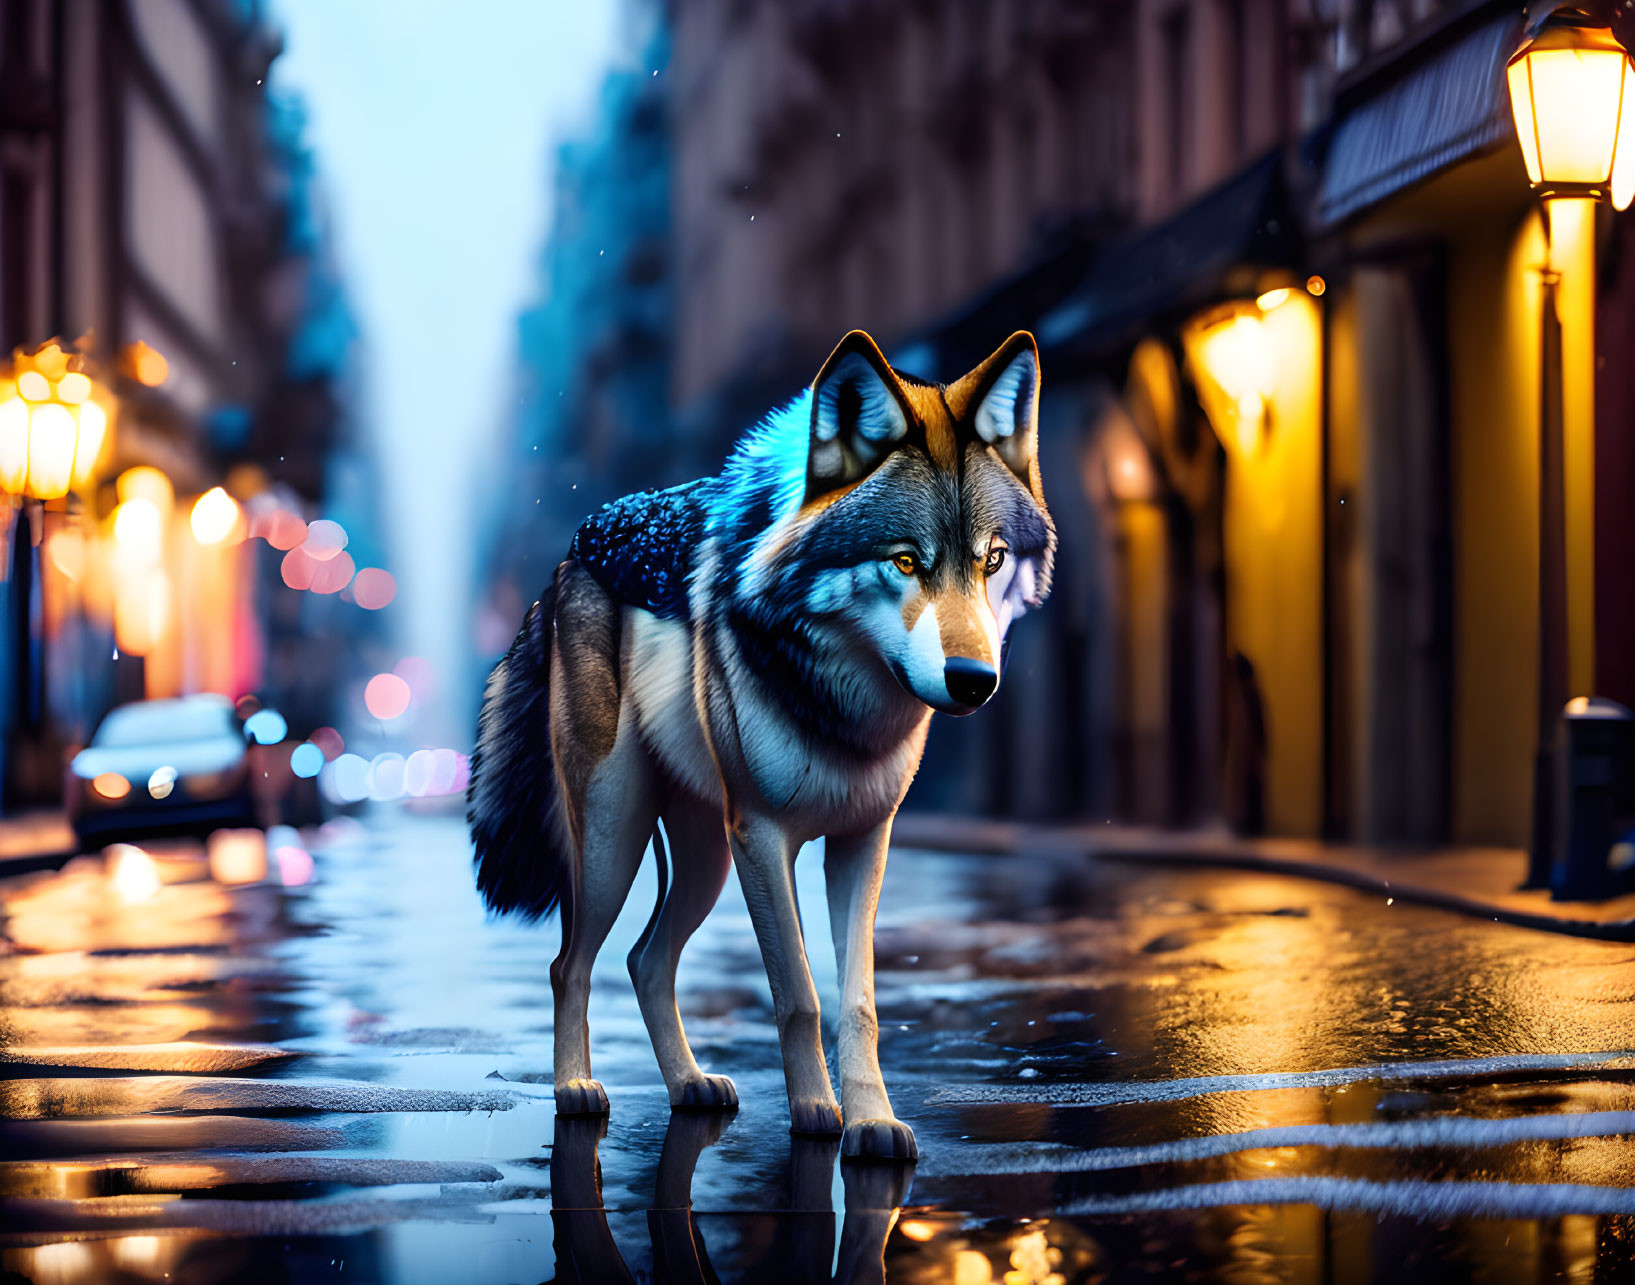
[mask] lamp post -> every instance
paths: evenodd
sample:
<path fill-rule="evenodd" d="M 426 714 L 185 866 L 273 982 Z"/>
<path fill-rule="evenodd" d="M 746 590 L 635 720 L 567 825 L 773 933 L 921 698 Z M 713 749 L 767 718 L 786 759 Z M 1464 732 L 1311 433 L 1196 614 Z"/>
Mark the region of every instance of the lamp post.
<path fill-rule="evenodd" d="M 1513 116 L 1530 186 L 1544 202 L 1544 230 L 1551 254 L 1541 281 L 1541 381 L 1539 480 L 1539 623 L 1537 731 L 1527 887 L 1548 885 L 1555 833 L 1555 766 L 1562 709 L 1568 698 L 1568 621 L 1563 352 L 1559 304 L 1563 265 L 1571 255 L 1593 306 L 1593 228 L 1595 203 L 1606 199 L 1621 211 L 1635 198 L 1635 66 L 1605 20 L 1577 4 L 1558 1 L 1530 8 L 1525 41 L 1506 67 Z"/>
<path fill-rule="evenodd" d="M 70 493 L 88 487 L 108 440 L 113 398 L 91 375 L 83 354 L 65 351 L 54 339 L 30 353 L 18 350 L 0 373 L 0 512 L 12 521 L 12 564 L 18 579 L 12 591 L 18 621 L 13 644 L 18 653 L 13 667 L 16 726 L 31 744 L 43 737 L 45 718 L 43 672 L 36 639 L 38 560 L 45 533 L 45 509 L 65 507 Z M 9 772 L 0 789 L 32 798 L 56 775 L 32 771 L 25 755 L 24 774 Z M 43 749 L 34 743 L 35 759 Z"/>

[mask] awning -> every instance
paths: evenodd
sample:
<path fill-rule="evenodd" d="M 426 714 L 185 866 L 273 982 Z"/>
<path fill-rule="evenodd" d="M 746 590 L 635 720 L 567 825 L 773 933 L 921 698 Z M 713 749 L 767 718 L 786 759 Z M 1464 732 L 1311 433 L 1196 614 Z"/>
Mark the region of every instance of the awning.
<path fill-rule="evenodd" d="M 1043 347 L 1088 353 L 1113 347 L 1167 316 L 1186 314 L 1219 299 L 1233 277 L 1258 268 L 1294 266 L 1299 252 L 1299 229 L 1284 186 L 1282 152 L 1274 152 L 1196 201 L 1172 219 L 1099 256 L 1085 280 L 1040 322 L 1037 335 Z"/>
<path fill-rule="evenodd" d="M 1513 133 L 1504 68 L 1521 41 L 1523 17 L 1519 6 L 1486 18 L 1446 43 L 1433 48 L 1375 92 L 1342 111 L 1332 131 L 1313 216 L 1316 228 L 1329 228 L 1376 203 L 1472 155 L 1502 143 Z"/>

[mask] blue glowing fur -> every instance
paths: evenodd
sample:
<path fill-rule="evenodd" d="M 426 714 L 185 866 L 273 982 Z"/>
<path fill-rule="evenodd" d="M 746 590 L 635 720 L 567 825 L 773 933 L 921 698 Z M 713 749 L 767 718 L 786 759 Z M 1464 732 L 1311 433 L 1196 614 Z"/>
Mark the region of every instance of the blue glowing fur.
<path fill-rule="evenodd" d="M 708 502 L 709 533 L 728 534 L 745 515 L 767 513 L 773 523 L 794 513 L 801 504 L 805 488 L 811 416 L 811 393 L 808 389 L 784 407 L 769 414 L 741 440 L 726 465 Z"/>

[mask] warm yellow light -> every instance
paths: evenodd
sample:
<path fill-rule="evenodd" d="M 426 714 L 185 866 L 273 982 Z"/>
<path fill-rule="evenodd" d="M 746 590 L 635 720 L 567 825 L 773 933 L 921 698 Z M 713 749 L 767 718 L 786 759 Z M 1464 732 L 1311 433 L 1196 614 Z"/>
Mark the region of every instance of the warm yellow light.
<path fill-rule="evenodd" d="M 1256 301 L 1257 305 L 1262 312 L 1268 312 L 1285 303 L 1292 293 L 1292 288 L 1284 287 L 1266 291 L 1259 296 Z"/>
<path fill-rule="evenodd" d="M 13 494 L 22 494 L 26 484 L 28 468 L 28 448 L 29 406 L 19 397 L 13 395 L 0 403 L 0 490 Z"/>
<path fill-rule="evenodd" d="M 83 487 L 91 481 L 102 450 L 107 431 L 107 416 L 100 405 L 92 401 L 86 401 L 78 407 L 79 431 L 73 473 L 74 485 Z"/>
<path fill-rule="evenodd" d="M 168 477 L 158 469 L 150 466 L 140 466 L 125 470 L 116 481 L 116 495 L 122 501 L 138 498 L 149 500 L 162 515 L 168 515 L 174 504 L 174 490 Z"/>
<path fill-rule="evenodd" d="M 1228 448 L 1246 456 L 1256 453 L 1268 425 L 1268 402 L 1275 388 L 1275 367 L 1271 346 L 1260 314 L 1240 304 L 1226 318 L 1190 328 L 1186 337 L 1189 358 L 1200 385 L 1200 395 L 1211 421 Z"/>
<path fill-rule="evenodd" d="M 163 519 L 157 506 L 148 498 L 136 497 L 125 501 L 118 506 L 114 519 L 114 538 L 121 551 L 144 562 L 158 561 L 162 547 Z"/>
<path fill-rule="evenodd" d="M 993 1280 L 992 1267 L 986 1255 L 977 1250 L 963 1249 L 955 1252 L 952 1264 L 952 1275 L 953 1285 L 990 1285 Z"/>
<path fill-rule="evenodd" d="M 72 482 L 77 433 L 75 417 L 67 407 L 55 402 L 42 402 L 30 407 L 27 492 L 35 498 L 53 499 L 66 495 Z"/>
<path fill-rule="evenodd" d="M 1307 279 L 1306 286 L 1307 291 L 1314 297 L 1320 297 L 1325 293 L 1326 287 L 1324 279 L 1318 275 L 1312 275 Z"/>
<path fill-rule="evenodd" d="M 117 800 L 126 797 L 130 791 L 130 782 L 122 775 L 115 772 L 105 772 L 95 777 L 92 782 L 93 789 L 99 794 L 111 800 Z"/>
<path fill-rule="evenodd" d="M 136 846 L 127 844 L 113 844 L 105 852 L 109 864 L 108 873 L 116 894 L 124 902 L 138 902 L 148 900 L 160 890 L 162 884 L 157 865 L 149 854 Z"/>
<path fill-rule="evenodd" d="M 86 561 L 86 547 L 82 532 L 75 527 L 57 529 L 47 540 L 47 553 L 52 565 L 68 580 L 78 582 L 84 574 Z"/>
<path fill-rule="evenodd" d="M 168 362 L 163 355 L 142 341 L 136 341 L 126 346 L 126 368 L 131 375 L 144 385 L 155 387 L 163 383 L 168 376 Z"/>
<path fill-rule="evenodd" d="M 130 564 L 122 568 L 114 588 L 113 614 L 115 643 L 121 654 L 145 656 L 152 652 L 168 632 L 171 604 L 171 583 L 160 567 L 140 557 L 133 557 Z"/>
<path fill-rule="evenodd" d="M 259 882 L 267 876 L 267 848 L 265 834 L 258 829 L 246 829 L 212 831 L 207 843 L 208 862 L 211 876 L 218 882 L 231 885 Z"/>
<path fill-rule="evenodd" d="M 916 1220 L 905 1220 L 899 1224 L 898 1229 L 906 1238 L 918 1242 L 927 1242 L 935 1237 L 935 1227 L 928 1222 Z"/>
<path fill-rule="evenodd" d="M 218 545 L 231 536 L 238 524 L 240 513 L 239 506 L 225 490 L 218 486 L 200 496 L 192 508 L 190 522 L 195 539 L 202 545 Z"/>
<path fill-rule="evenodd" d="M 1270 355 L 1261 322 L 1253 316 L 1241 314 L 1204 333 L 1201 344 L 1202 358 L 1212 377 L 1237 404 L 1241 415 L 1257 418 L 1262 412 L 1264 400 L 1271 390 L 1272 378 Z"/>
<path fill-rule="evenodd" d="M 1635 195 L 1635 64 L 1626 58 L 1623 70 L 1622 103 L 1611 180 L 1611 201 L 1615 209 L 1621 211 L 1629 207 Z"/>
<path fill-rule="evenodd" d="M 1610 30 L 1570 10 L 1557 10 L 1508 64 L 1507 77 L 1513 118 L 1529 182 L 1543 196 L 1611 197 L 1618 142 L 1626 133 L 1621 118 L 1635 107 L 1624 90 L 1630 83 L 1627 53 Z M 1627 181 L 1635 188 L 1635 176 Z"/>
<path fill-rule="evenodd" d="M 19 349 L 12 356 L 10 370 L 14 377 L 0 379 L 0 490 L 25 497 L 49 500 L 65 496 L 71 488 L 88 486 L 108 437 L 109 413 L 90 376 L 68 368 L 70 362 L 79 360 L 52 341 L 31 354 Z"/>

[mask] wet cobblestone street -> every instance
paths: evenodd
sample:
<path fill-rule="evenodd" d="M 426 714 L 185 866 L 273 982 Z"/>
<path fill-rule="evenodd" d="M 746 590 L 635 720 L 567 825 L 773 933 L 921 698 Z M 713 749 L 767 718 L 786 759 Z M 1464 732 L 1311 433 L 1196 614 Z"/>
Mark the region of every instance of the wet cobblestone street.
<path fill-rule="evenodd" d="M 766 981 L 735 880 L 682 961 L 680 1002 L 701 1064 L 735 1077 L 743 1107 L 724 1119 L 670 1114 L 623 963 L 651 903 L 640 884 L 598 964 L 591 1016 L 593 1060 L 613 1102 L 609 1124 L 556 1120 L 551 1100 L 551 962 L 558 929 L 486 920 L 472 887 L 458 819 L 381 814 L 312 836 L 317 877 L 305 887 L 217 885 L 194 848 L 155 853 L 164 883 L 152 896 L 124 900 L 96 857 L 6 882 L 0 1013 L 6 1072 L 0 1170 L 6 1281 L 391 1281 L 695 1280 L 1112 1281 L 1618 1280 L 1635 1278 L 1635 1011 L 1631 947 L 1527 933 L 1276 876 L 1118 866 L 1040 852 L 993 858 L 894 852 L 878 925 L 881 1059 L 898 1112 L 917 1130 L 919 1167 L 838 1164 L 838 1143 L 791 1139 Z M 819 852 L 797 864 L 809 943 L 828 942 Z M 819 991 L 833 1009 L 833 955 L 813 948 Z"/>

